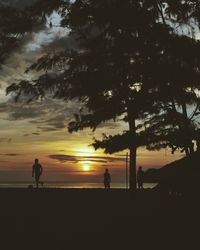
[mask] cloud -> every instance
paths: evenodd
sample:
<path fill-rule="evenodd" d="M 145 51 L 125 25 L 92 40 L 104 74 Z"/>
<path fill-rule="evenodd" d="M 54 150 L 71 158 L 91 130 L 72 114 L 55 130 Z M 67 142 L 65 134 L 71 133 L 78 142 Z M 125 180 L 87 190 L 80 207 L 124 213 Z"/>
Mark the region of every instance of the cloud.
<path fill-rule="evenodd" d="M 12 109 L 14 110 L 10 111 L 9 120 L 14 120 L 31 119 L 36 118 L 42 116 L 46 114 L 44 110 L 38 110 L 37 107 L 22 106 L 20 107 L 15 106 L 15 108 L 13 105 Z"/>
<path fill-rule="evenodd" d="M 48 118 L 45 122 L 46 124 L 55 128 L 62 129 L 62 128 L 66 128 L 66 126 L 65 122 L 66 118 L 65 112 L 64 110 L 63 114 L 61 114 L 54 116 L 49 119 Z"/>
<path fill-rule="evenodd" d="M 29 133 L 31 134 L 27 133 L 23 135 L 24 137 L 33 136 L 31 135 L 35 136 L 39 136 L 41 134 L 37 132 L 32 132 L 34 133 Z"/>
<path fill-rule="evenodd" d="M 0 113 L 4 113 L 8 111 L 8 104 L 6 103 L 0 103 Z"/>
<path fill-rule="evenodd" d="M 20 104 L 12 103 L 8 109 L 7 107 L 8 116 L 8 120 L 28 120 L 31 124 L 35 125 L 38 130 L 37 132 L 44 132 L 55 131 L 65 129 L 67 130 L 67 126 L 68 122 L 72 119 L 74 113 L 77 113 L 79 109 L 79 105 L 75 102 L 69 102 L 67 103 L 61 100 L 58 100 L 47 98 L 42 102 L 37 102 L 33 104 Z"/>
<path fill-rule="evenodd" d="M 20 154 L 10 153 L 8 154 L 3 154 L 6 156 L 18 156 Z"/>
<path fill-rule="evenodd" d="M 10 153 L 6 154 L 0 154 L 0 156 L 8 156 L 12 157 L 19 156 L 19 154 L 13 153 Z"/>
<path fill-rule="evenodd" d="M 12 139 L 10 138 L 6 138 L 2 137 L 1 139 L 0 137 L 0 143 L 6 143 L 4 142 L 8 143 L 11 143 L 12 141 Z"/>
<path fill-rule="evenodd" d="M 58 129 L 51 127 L 45 126 L 47 127 L 43 126 L 38 126 L 38 130 L 39 129 L 43 132 L 51 132 L 59 130 Z"/>
<path fill-rule="evenodd" d="M 1 5 L 13 7 L 18 9 L 22 9 L 31 5 L 38 0 L 0 0 L 0 3 Z"/>
<path fill-rule="evenodd" d="M 51 159 L 57 160 L 61 162 L 62 163 L 66 162 L 75 163 L 79 162 L 88 161 L 98 163 L 109 163 L 119 161 L 124 161 L 124 158 L 115 157 L 93 156 L 77 156 L 62 154 L 55 154 L 47 156 Z"/>
<path fill-rule="evenodd" d="M 41 134 L 37 132 L 33 132 L 35 133 L 32 133 L 32 135 L 39 136 Z"/>
<path fill-rule="evenodd" d="M 26 69 L 40 57 L 49 51 L 54 51 L 69 48 L 76 48 L 77 46 L 75 36 L 67 36 L 68 30 L 58 27 L 46 28 L 42 31 L 27 34 L 23 40 L 20 48 L 10 55 L 3 66 L 0 72 L 0 97 L 3 103 L 0 103 L 0 113 L 6 114 L 9 121 L 20 121 L 25 120 L 32 124 L 41 132 L 50 132 L 67 129 L 67 124 L 72 118 L 74 113 L 79 113 L 80 104 L 76 102 L 66 102 L 59 100 L 55 100 L 48 98 L 42 102 L 37 102 L 27 105 L 20 103 L 14 103 L 12 95 L 5 97 L 5 88 L 10 84 L 14 82 L 18 82 L 21 80 L 29 80 L 37 78 L 39 73 L 33 72 L 26 74 L 24 73 Z M 19 5 L 20 8 L 33 2 L 34 1 L 18 0 L 0 1 L 15 6 Z M 116 123 L 110 122 L 99 125 L 99 128 L 105 128 L 112 129 L 117 127 Z M 59 24 L 60 18 L 58 14 L 55 13 L 49 18 L 53 20 L 53 24 Z M 31 135 L 25 132 L 24 136 L 28 136 Z"/>
<path fill-rule="evenodd" d="M 50 51 L 52 52 L 52 47 L 48 45 L 51 43 L 55 50 L 62 45 L 57 44 L 53 45 L 54 41 L 58 40 L 63 37 L 68 37 L 66 29 L 59 27 L 55 27 L 50 28 L 45 25 L 40 25 L 35 27 L 33 32 L 27 32 L 24 36 L 22 40 L 20 40 L 20 46 L 14 51 L 10 54 L 2 66 L 0 73 L 0 87 L 5 89 L 11 83 L 26 79 L 29 80 L 33 78 L 37 78 L 38 73 L 34 72 L 35 73 L 29 72 L 29 74 L 25 74 L 26 69 L 36 62 L 38 58 Z M 24 2 L 34 2 L 32 1 L 20 1 L 22 0 L 16 1 L 6 1 L 7 5 L 18 6 L 24 6 Z M 56 24 L 58 26 L 60 22 L 61 18 L 58 14 L 54 13 L 50 17 Z"/>
<path fill-rule="evenodd" d="M 67 124 L 72 118 L 74 113 L 77 113 L 79 109 L 79 105 L 74 102 L 69 102 L 67 103 L 61 100 L 58 100 L 47 98 L 42 102 L 37 102 L 29 104 L 20 103 L 16 103 L 11 100 L 6 103 L 0 103 L 0 113 L 6 114 L 5 120 L 12 121 L 16 121 L 27 120 L 31 124 L 35 125 L 36 129 L 38 134 L 40 131 L 44 132 L 55 131 L 63 129 L 67 129 Z M 29 134 L 25 132 L 24 136 L 28 136 Z"/>
<path fill-rule="evenodd" d="M 61 154 L 57 154 L 55 155 L 51 155 L 47 156 L 51 159 L 54 159 L 59 161 L 62 162 L 68 162 L 77 163 L 78 161 L 78 160 L 76 156 L 66 155 Z"/>

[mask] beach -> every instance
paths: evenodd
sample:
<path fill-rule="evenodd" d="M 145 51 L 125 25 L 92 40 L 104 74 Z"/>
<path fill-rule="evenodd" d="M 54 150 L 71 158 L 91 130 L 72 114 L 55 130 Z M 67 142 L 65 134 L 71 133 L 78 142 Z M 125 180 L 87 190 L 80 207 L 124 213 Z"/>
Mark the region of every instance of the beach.
<path fill-rule="evenodd" d="M 198 230 L 194 230 L 199 224 L 199 208 L 198 204 L 194 204 L 195 200 L 194 197 L 172 197 L 153 190 L 146 190 L 132 194 L 126 190 L 118 189 L 106 191 L 99 189 L 25 189 L 5 188 L 0 190 L 1 204 L 0 208 L 1 234 L 1 246 L 5 245 L 4 249 L 22 248 L 27 249 L 107 249 L 108 246 L 111 249 L 125 249 L 129 246 L 134 250 L 136 246 L 142 249 L 147 249 L 151 247 L 162 249 L 173 249 L 173 246 L 188 246 L 189 250 L 197 238 Z"/>

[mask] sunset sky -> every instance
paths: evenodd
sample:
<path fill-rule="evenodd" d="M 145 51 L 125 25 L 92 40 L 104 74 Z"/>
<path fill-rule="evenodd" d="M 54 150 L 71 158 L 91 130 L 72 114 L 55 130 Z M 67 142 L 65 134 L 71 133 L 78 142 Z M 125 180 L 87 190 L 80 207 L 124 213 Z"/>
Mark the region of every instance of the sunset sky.
<path fill-rule="evenodd" d="M 54 27 L 50 28 L 47 26 L 45 30 L 40 30 L 26 36 L 22 47 L 10 55 L 0 71 L 0 132 L 0 181 L 31 181 L 31 167 L 35 158 L 39 158 L 44 168 L 44 180 L 55 181 L 74 181 L 97 182 L 102 180 L 102 174 L 105 168 L 109 168 L 114 182 L 125 180 L 125 151 L 114 155 L 106 155 L 101 151 L 94 151 L 93 148 L 88 146 L 92 141 L 93 137 L 100 138 L 102 133 L 113 134 L 126 130 L 126 124 L 119 121 L 115 124 L 112 120 L 108 123 L 104 124 L 94 132 L 87 130 L 81 131 L 70 135 L 67 130 L 67 123 L 73 118 L 73 114 L 77 112 L 80 106 L 77 102 L 65 103 L 59 100 L 53 100 L 49 97 L 45 101 L 30 104 L 14 103 L 12 96 L 5 96 L 5 88 L 11 83 L 19 81 L 17 80 L 34 78 L 34 73 L 26 74 L 24 72 L 26 68 L 32 64 L 35 60 L 46 52 L 53 50 L 62 49 L 67 47 L 74 46 L 73 41 L 67 38 L 68 31 L 59 27 L 60 17 L 55 13 L 48 19 L 53 23 Z M 137 165 L 143 166 L 144 168 L 159 167 L 176 159 L 180 158 L 180 154 L 171 155 L 170 150 L 164 150 L 157 152 L 149 152 L 144 149 L 140 149 L 138 155 L 138 160 Z M 30 1 L 23 1 L 11 0 L 6 2 L 19 7 Z"/>

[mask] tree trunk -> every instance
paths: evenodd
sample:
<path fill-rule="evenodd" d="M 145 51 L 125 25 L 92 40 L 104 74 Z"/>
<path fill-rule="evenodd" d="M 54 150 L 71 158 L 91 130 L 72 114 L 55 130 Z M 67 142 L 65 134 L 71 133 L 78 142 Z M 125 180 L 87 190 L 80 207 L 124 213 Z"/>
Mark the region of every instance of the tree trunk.
<path fill-rule="evenodd" d="M 135 118 L 128 114 L 129 129 L 130 135 L 130 141 L 131 139 L 130 146 L 130 155 L 129 172 L 129 186 L 131 191 L 136 191 L 137 187 L 136 174 L 136 160 L 137 154 L 136 137 L 136 131 Z"/>
<path fill-rule="evenodd" d="M 185 133 L 186 141 L 185 150 L 186 156 L 190 156 L 190 150 L 189 150 L 192 144 L 192 141 L 190 139 L 188 134 L 189 130 L 188 117 L 186 104 L 183 100 L 181 105 L 184 118 L 184 122 L 183 127 Z"/>
<path fill-rule="evenodd" d="M 132 147 L 131 149 L 130 147 L 130 162 L 129 177 L 129 186 L 131 191 L 136 191 L 137 189 L 136 173 L 136 157 L 137 151 L 136 147 Z"/>

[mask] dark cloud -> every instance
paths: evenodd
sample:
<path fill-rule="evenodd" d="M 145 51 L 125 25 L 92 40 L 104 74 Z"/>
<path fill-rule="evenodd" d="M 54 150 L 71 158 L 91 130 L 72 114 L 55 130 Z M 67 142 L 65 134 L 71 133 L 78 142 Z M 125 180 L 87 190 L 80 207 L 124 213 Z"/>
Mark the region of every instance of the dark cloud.
<path fill-rule="evenodd" d="M 92 159 L 98 160 L 98 161 L 102 159 L 103 160 L 106 162 L 113 162 L 120 161 L 124 161 L 124 158 L 117 157 L 113 157 L 99 156 L 87 156 L 86 158 L 91 161 L 92 161 Z"/>
<path fill-rule="evenodd" d="M 9 154 L 5 154 L 5 156 L 18 156 L 20 154 L 11 153 Z"/>
<path fill-rule="evenodd" d="M 27 121 L 32 124 L 37 131 L 37 133 L 44 132 L 52 132 L 62 130 L 67 130 L 68 123 L 73 119 L 75 113 L 78 113 L 80 108 L 81 103 L 73 102 L 65 102 L 61 100 L 52 99 L 50 98 L 46 98 L 41 102 L 37 102 L 29 104 L 25 103 L 16 103 L 11 100 L 6 103 L 0 104 L 0 113 L 4 113 L 8 116 L 4 118 L 10 121 Z M 98 128 L 102 130 L 106 128 L 112 130 L 121 128 L 121 121 L 116 122 L 110 121 L 101 124 Z M 25 133 L 24 136 L 29 136 L 30 134 Z M 93 134 L 89 135 L 93 137 Z"/>
<path fill-rule="evenodd" d="M 8 111 L 8 104 L 6 103 L 0 103 L 0 113 L 4 113 Z"/>
<path fill-rule="evenodd" d="M 102 123 L 97 127 L 99 128 L 103 128 L 112 129 L 110 130 L 115 129 L 116 129 L 121 127 L 120 123 L 119 122 L 118 123 L 119 119 L 114 120 L 116 121 L 110 121 Z"/>
<path fill-rule="evenodd" d="M 56 154 L 52 155 L 47 156 L 52 159 L 60 161 L 62 163 L 66 162 L 75 163 L 84 161 L 88 161 L 98 163 L 109 163 L 119 161 L 124 161 L 124 158 L 100 156 L 77 156 L 62 154 Z"/>
<path fill-rule="evenodd" d="M 10 153 L 6 154 L 0 154 L 0 156 L 8 156 L 12 157 L 19 156 L 19 154 L 13 153 Z"/>
<path fill-rule="evenodd" d="M 22 9 L 31 5 L 38 0 L 0 0 L 0 3 L 1 5 L 13 7 L 18 9 Z"/>
<path fill-rule="evenodd" d="M 7 114 L 7 120 L 11 121 L 22 120 L 26 120 L 30 123 L 36 126 L 39 131 L 36 132 L 38 133 L 41 131 L 45 132 L 54 131 L 62 129 L 67 128 L 67 124 L 72 118 L 74 113 L 77 113 L 79 105 L 75 103 L 69 103 L 71 102 L 66 103 L 60 100 L 56 100 L 47 98 L 43 102 L 39 102 L 28 104 L 20 103 L 16 103 L 11 100 L 6 103 L 0 104 L 0 112 Z M 24 136 L 28 136 L 30 134 L 25 133 Z"/>
<path fill-rule="evenodd" d="M 55 155 L 50 155 L 48 156 L 49 158 L 57 160 L 61 162 L 68 162 L 77 163 L 78 161 L 77 157 L 76 156 L 66 155 L 61 154 L 57 154 Z"/>
<path fill-rule="evenodd" d="M 0 143 L 11 143 L 12 141 L 12 139 L 10 138 L 6 138 L 2 137 L 1 139 L 0 137 Z"/>
<path fill-rule="evenodd" d="M 126 157 L 126 153 L 124 154 L 116 154 L 117 157 L 121 157 L 125 158 Z"/>
<path fill-rule="evenodd" d="M 35 133 L 32 133 L 32 135 L 39 136 L 41 134 L 37 132 L 33 132 Z"/>
<path fill-rule="evenodd" d="M 22 106 L 22 107 L 18 108 L 20 107 L 13 107 L 13 109 L 14 110 L 10 111 L 9 119 L 12 120 L 19 120 L 28 119 L 37 118 L 41 116 L 43 116 L 47 113 L 43 110 L 38 110 L 37 107 Z"/>
<path fill-rule="evenodd" d="M 61 129 L 66 127 L 65 121 L 66 119 L 66 115 L 64 114 L 61 114 L 57 115 L 51 118 L 52 119 L 47 119 L 45 122 L 46 124 L 55 128 Z"/>
<path fill-rule="evenodd" d="M 51 132 L 59 130 L 56 128 L 45 126 L 47 127 L 43 126 L 38 126 L 38 130 L 39 129 L 43 132 Z"/>
<path fill-rule="evenodd" d="M 27 133 L 22 136 L 27 137 L 32 135 L 36 136 L 39 136 L 41 134 L 37 132 L 34 132 L 30 134 L 28 133 Z"/>

